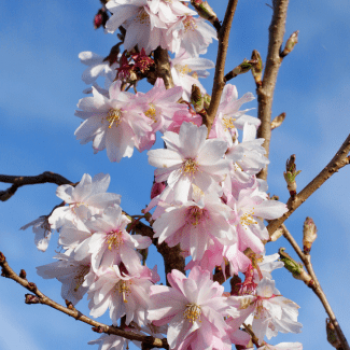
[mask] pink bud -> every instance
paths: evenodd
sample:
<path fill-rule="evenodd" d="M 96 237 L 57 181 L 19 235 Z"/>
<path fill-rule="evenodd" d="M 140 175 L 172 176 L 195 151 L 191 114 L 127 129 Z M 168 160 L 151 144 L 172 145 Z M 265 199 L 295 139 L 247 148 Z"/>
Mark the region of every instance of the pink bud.
<path fill-rule="evenodd" d="M 102 21 L 103 19 L 101 14 L 99 13 L 97 13 L 94 18 L 94 28 L 97 29 L 102 25 Z"/>
<path fill-rule="evenodd" d="M 165 182 L 157 183 L 155 182 L 152 187 L 151 192 L 151 199 L 152 199 L 161 194 L 166 187 L 166 183 Z"/>

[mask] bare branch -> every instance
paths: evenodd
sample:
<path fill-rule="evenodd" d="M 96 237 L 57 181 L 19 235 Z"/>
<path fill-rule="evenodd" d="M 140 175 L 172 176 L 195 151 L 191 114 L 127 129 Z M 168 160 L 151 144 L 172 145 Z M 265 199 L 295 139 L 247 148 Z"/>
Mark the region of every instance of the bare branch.
<path fill-rule="evenodd" d="M 323 291 L 315 273 L 311 261 L 311 256 L 308 254 L 304 254 L 292 235 L 288 230 L 284 224 L 282 224 L 282 228 L 284 237 L 288 240 L 297 254 L 304 264 L 305 267 L 311 277 L 313 281 L 313 286 L 311 288 L 320 300 L 325 310 L 334 326 L 338 336 L 342 344 L 344 350 L 350 350 L 350 348 L 346 338 L 342 331 L 342 330 L 328 301 L 324 292 Z"/>
<path fill-rule="evenodd" d="M 211 100 L 207 115 L 203 118 L 204 122 L 208 129 L 208 135 L 210 131 L 212 126 L 220 103 L 222 92 L 225 86 L 224 73 L 226 57 L 227 53 L 229 36 L 232 24 L 233 19 L 237 6 L 238 0 L 229 0 L 224 19 L 222 26 L 218 35 L 218 39 L 219 43 L 218 52 L 216 63 L 214 79 Z"/>
<path fill-rule="evenodd" d="M 96 321 L 84 315 L 79 311 L 69 305 L 65 307 L 57 303 L 42 293 L 33 282 L 27 282 L 27 279 L 19 277 L 8 264 L 4 255 L 0 251 L 0 265 L 2 268 L 2 276 L 13 280 L 34 294 L 26 294 L 26 303 L 31 304 L 41 304 L 46 305 L 64 313 L 71 317 L 75 318 L 77 320 L 93 326 L 100 333 L 111 334 L 126 338 L 126 339 L 139 341 L 153 347 L 169 349 L 169 348 L 166 338 L 161 339 L 150 336 L 144 336 L 134 333 L 125 331 L 117 327 L 104 324 Z"/>
<path fill-rule="evenodd" d="M 18 188 L 27 185 L 40 184 L 49 183 L 53 183 L 58 185 L 67 184 L 73 184 L 69 180 L 58 174 L 51 172 L 47 171 L 37 176 L 18 176 L 0 175 L 0 182 L 14 184 L 5 191 L 0 191 L 0 200 L 5 201 L 12 197 L 16 192 Z"/>
<path fill-rule="evenodd" d="M 270 222 L 267 227 L 270 236 L 280 227 L 299 206 L 303 203 L 327 180 L 335 173 L 340 169 L 345 166 L 349 164 L 349 160 L 348 155 L 350 151 L 350 134 L 344 142 L 335 155 L 325 168 L 307 185 L 297 194 L 294 198 L 290 197 L 287 204 L 289 211 L 287 212 L 279 218 Z"/>
<path fill-rule="evenodd" d="M 257 85 L 258 116 L 261 121 L 261 124 L 258 130 L 257 137 L 265 139 L 263 146 L 266 151 L 266 156 L 268 159 L 269 151 L 269 147 L 271 135 L 271 119 L 273 96 L 278 73 L 281 63 L 280 50 L 283 40 L 288 6 L 289 0 L 273 0 L 273 14 L 271 23 L 269 29 L 269 37 L 268 52 L 266 62 L 266 66 L 261 84 Z M 258 177 L 264 180 L 267 180 L 267 175 L 268 165 L 259 173 Z"/>

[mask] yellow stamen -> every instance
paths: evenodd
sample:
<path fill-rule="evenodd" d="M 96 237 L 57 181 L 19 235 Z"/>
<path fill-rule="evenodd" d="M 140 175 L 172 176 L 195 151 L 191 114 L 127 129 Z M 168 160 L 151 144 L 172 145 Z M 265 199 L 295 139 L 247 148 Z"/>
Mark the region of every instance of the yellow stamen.
<path fill-rule="evenodd" d="M 255 221 L 253 217 L 254 213 L 254 211 L 250 211 L 252 212 L 247 212 L 242 215 L 240 219 L 240 224 L 243 225 L 249 226 L 250 225 L 257 224 L 259 223 Z"/>
<path fill-rule="evenodd" d="M 155 122 L 157 122 L 156 115 L 156 109 L 154 105 L 153 104 L 149 104 L 150 108 L 145 112 L 144 113 L 144 114 Z"/>
<path fill-rule="evenodd" d="M 187 159 L 184 164 L 182 168 L 182 171 L 185 173 L 191 173 L 193 175 L 197 172 L 198 168 L 198 166 L 196 162 L 192 159 Z"/>
<path fill-rule="evenodd" d="M 126 297 L 130 291 L 128 284 L 128 282 L 127 281 L 123 281 L 119 283 L 119 293 L 122 293 L 123 298 L 123 302 L 126 303 L 128 302 L 126 298 Z"/>
<path fill-rule="evenodd" d="M 194 20 L 192 18 L 188 18 L 184 23 L 184 28 L 186 33 L 189 30 L 195 31 L 193 30 L 197 29 L 197 25 L 196 25 Z"/>
<path fill-rule="evenodd" d="M 193 304 L 186 305 L 186 308 L 184 312 L 184 318 L 189 320 L 190 323 L 194 323 L 200 317 L 201 311 L 201 307 L 196 304 L 193 303 Z"/>
<path fill-rule="evenodd" d="M 192 69 L 189 68 L 188 65 L 181 65 L 177 64 L 179 65 L 175 65 L 176 70 L 182 75 L 184 76 L 186 74 L 192 72 Z"/>
<path fill-rule="evenodd" d="M 107 243 L 109 251 L 112 251 L 112 249 L 118 249 L 121 244 L 123 244 L 122 232 L 117 230 L 113 230 L 108 233 L 108 236 Z"/>
<path fill-rule="evenodd" d="M 106 119 L 110 125 L 109 124 L 109 128 L 112 128 L 113 123 L 115 123 L 115 126 L 118 127 L 121 123 L 121 118 L 122 114 L 120 110 L 121 109 L 111 109 L 108 113 Z"/>
<path fill-rule="evenodd" d="M 136 20 L 138 20 L 140 24 L 147 24 L 147 23 L 149 16 L 145 11 L 143 8 L 136 17 Z"/>
<path fill-rule="evenodd" d="M 233 122 L 236 121 L 236 118 L 233 118 L 225 117 L 222 119 L 222 123 L 224 127 L 224 130 L 227 131 L 228 129 L 232 129 L 235 128 L 235 124 L 234 126 Z"/>

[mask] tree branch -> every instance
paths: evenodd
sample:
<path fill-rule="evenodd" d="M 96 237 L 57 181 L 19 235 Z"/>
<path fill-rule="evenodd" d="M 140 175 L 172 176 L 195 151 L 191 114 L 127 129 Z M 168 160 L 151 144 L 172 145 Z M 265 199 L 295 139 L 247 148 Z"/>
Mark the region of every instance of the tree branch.
<path fill-rule="evenodd" d="M 164 82 L 166 89 L 168 89 L 174 87 L 174 85 L 171 74 L 171 70 L 169 61 L 169 57 L 168 52 L 166 49 L 161 49 L 163 48 L 159 47 L 154 51 L 154 58 L 156 66 L 156 70 L 157 76 L 162 78 Z"/>
<path fill-rule="evenodd" d="M 340 341 L 341 341 L 344 350 L 350 350 L 350 348 L 346 338 L 327 299 L 325 294 L 323 291 L 315 273 L 311 261 L 311 256 L 308 254 L 303 254 L 302 250 L 292 235 L 284 224 L 282 224 L 282 228 L 284 237 L 288 240 L 297 254 L 304 264 L 305 267 L 314 282 L 312 288 L 311 288 L 320 300 L 325 310 L 334 326 Z"/>
<path fill-rule="evenodd" d="M 111 334 L 131 340 L 139 341 L 153 347 L 169 349 L 169 348 L 166 338 L 161 339 L 150 336 L 144 336 L 134 333 L 125 331 L 117 327 L 104 324 L 96 321 L 84 315 L 76 309 L 62 306 L 43 294 L 34 283 L 27 281 L 27 279 L 21 277 L 16 274 L 8 264 L 4 255 L 0 251 L 0 265 L 2 268 L 2 272 L 1 276 L 11 279 L 18 283 L 32 293 L 26 295 L 26 303 L 30 304 L 39 303 L 53 308 L 66 314 L 71 317 L 75 318 L 77 320 L 90 325 L 98 329 L 102 333 Z"/>
<path fill-rule="evenodd" d="M 349 164 L 349 160 L 348 155 L 350 151 L 350 133 L 344 142 L 335 155 L 325 168 L 307 185 L 297 194 L 294 198 L 290 197 L 287 204 L 289 211 L 287 212 L 279 218 L 270 222 L 267 227 L 270 236 L 280 227 L 299 206 L 303 203 L 327 180 L 335 173 L 340 169 L 345 166 Z"/>
<path fill-rule="evenodd" d="M 0 200 L 5 201 L 12 197 L 16 192 L 18 188 L 27 185 L 40 184 L 49 183 L 53 183 L 58 185 L 69 184 L 73 184 L 69 180 L 58 174 L 51 172 L 47 171 L 37 176 L 18 176 L 0 175 L 0 182 L 14 184 L 5 191 L 0 191 Z"/>
<path fill-rule="evenodd" d="M 238 0 L 229 0 L 224 19 L 222 26 L 218 34 L 218 39 L 219 43 L 218 52 L 216 63 L 212 93 L 210 105 L 207 112 L 203 120 L 208 129 L 208 134 L 209 134 L 215 118 L 220 102 L 223 89 L 225 85 L 224 74 L 225 64 L 228 46 L 228 41 L 233 19 L 237 6 Z"/>
<path fill-rule="evenodd" d="M 273 96 L 278 73 L 282 60 L 280 56 L 280 50 L 283 40 L 288 6 L 289 0 L 273 0 L 273 14 L 269 30 L 269 37 L 268 52 L 266 62 L 266 66 L 263 79 L 261 83 L 257 84 L 258 116 L 261 121 L 261 124 L 257 133 L 257 137 L 265 139 L 263 146 L 266 151 L 266 156 L 268 159 L 269 151 L 269 147 L 271 135 L 271 119 Z M 267 177 L 268 165 L 257 175 L 261 179 L 266 180 Z"/>

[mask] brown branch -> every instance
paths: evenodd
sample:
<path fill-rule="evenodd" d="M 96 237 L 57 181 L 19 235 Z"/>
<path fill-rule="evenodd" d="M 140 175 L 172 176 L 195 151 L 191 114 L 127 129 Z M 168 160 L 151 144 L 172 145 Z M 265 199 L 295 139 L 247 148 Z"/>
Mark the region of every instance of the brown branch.
<path fill-rule="evenodd" d="M 269 37 L 268 52 L 266 62 L 266 66 L 263 79 L 261 83 L 257 85 L 258 116 L 261 121 L 261 124 L 258 130 L 257 137 L 265 139 L 263 146 L 266 151 L 266 156 L 268 159 L 269 153 L 269 147 L 271 135 L 271 118 L 273 98 L 278 72 L 281 64 L 280 50 L 283 40 L 288 6 L 289 0 L 273 0 L 273 14 L 269 30 Z M 257 175 L 261 179 L 266 180 L 267 177 L 268 165 Z"/>
<path fill-rule="evenodd" d="M 51 172 L 47 171 L 37 176 L 18 176 L 0 175 L 0 182 L 6 183 L 10 183 L 13 185 L 4 191 L 0 191 L 0 200 L 5 201 L 14 195 L 19 187 L 26 185 L 40 184 L 49 183 L 53 183 L 59 185 L 68 184 L 72 184 L 69 180 L 58 174 Z"/>
<path fill-rule="evenodd" d="M 204 118 L 204 124 L 208 127 L 208 135 L 213 124 L 218 108 L 220 104 L 221 96 L 225 85 L 224 74 L 225 64 L 228 46 L 229 36 L 232 24 L 233 19 L 237 6 L 238 0 L 229 0 L 224 19 L 222 26 L 218 34 L 218 42 L 219 40 L 218 52 L 215 69 L 211 100 L 207 113 Z"/>
<path fill-rule="evenodd" d="M 161 339 L 150 336 L 144 336 L 131 332 L 127 332 L 117 327 L 104 324 L 96 321 L 82 314 L 82 313 L 71 306 L 65 307 L 57 303 L 42 293 L 33 282 L 27 282 L 27 279 L 19 277 L 8 264 L 4 255 L 0 251 L 0 265 L 2 268 L 2 276 L 13 280 L 34 294 L 26 294 L 26 303 L 31 304 L 39 303 L 51 307 L 68 315 L 69 316 L 74 318 L 79 321 L 83 322 L 92 326 L 100 333 L 112 334 L 118 336 L 131 340 L 139 341 L 153 347 L 169 349 L 167 341 L 165 338 Z"/>
<path fill-rule="evenodd" d="M 174 85 L 171 74 L 171 69 L 170 67 L 168 51 L 165 49 L 163 49 L 159 46 L 154 52 L 154 59 L 156 66 L 156 71 L 157 77 L 161 77 L 163 79 L 166 89 L 168 89 L 174 87 Z"/>
<path fill-rule="evenodd" d="M 173 247 L 169 247 L 167 243 L 163 242 L 162 244 L 158 244 L 158 239 L 153 237 L 154 233 L 153 229 L 149 226 L 146 225 L 139 221 L 134 227 L 134 231 L 144 236 L 150 237 L 153 241 L 153 243 L 157 248 L 158 252 L 163 256 L 165 266 L 165 270 L 166 278 L 168 273 L 170 273 L 174 268 L 184 273 L 185 269 L 185 260 L 183 256 L 179 245 Z M 167 283 L 169 286 L 168 280 Z"/>
<path fill-rule="evenodd" d="M 334 326 L 340 341 L 341 341 L 344 350 L 350 350 L 350 348 L 346 338 L 327 299 L 325 294 L 323 291 L 315 273 L 311 261 L 311 256 L 308 254 L 303 254 L 302 250 L 292 235 L 288 230 L 284 224 L 282 224 L 282 228 L 284 237 L 288 240 L 297 254 L 304 264 L 305 267 L 311 277 L 313 281 L 313 285 L 311 289 L 313 290 L 316 295 L 320 300 L 325 310 Z"/>
<path fill-rule="evenodd" d="M 350 133 L 344 142 L 335 155 L 325 168 L 307 185 L 297 194 L 294 198 L 290 197 L 287 204 L 289 211 L 287 212 L 279 218 L 270 222 L 267 227 L 270 236 L 280 227 L 299 206 L 303 203 L 327 180 L 335 173 L 340 169 L 348 164 L 349 164 L 349 160 L 348 155 L 350 151 Z"/>

